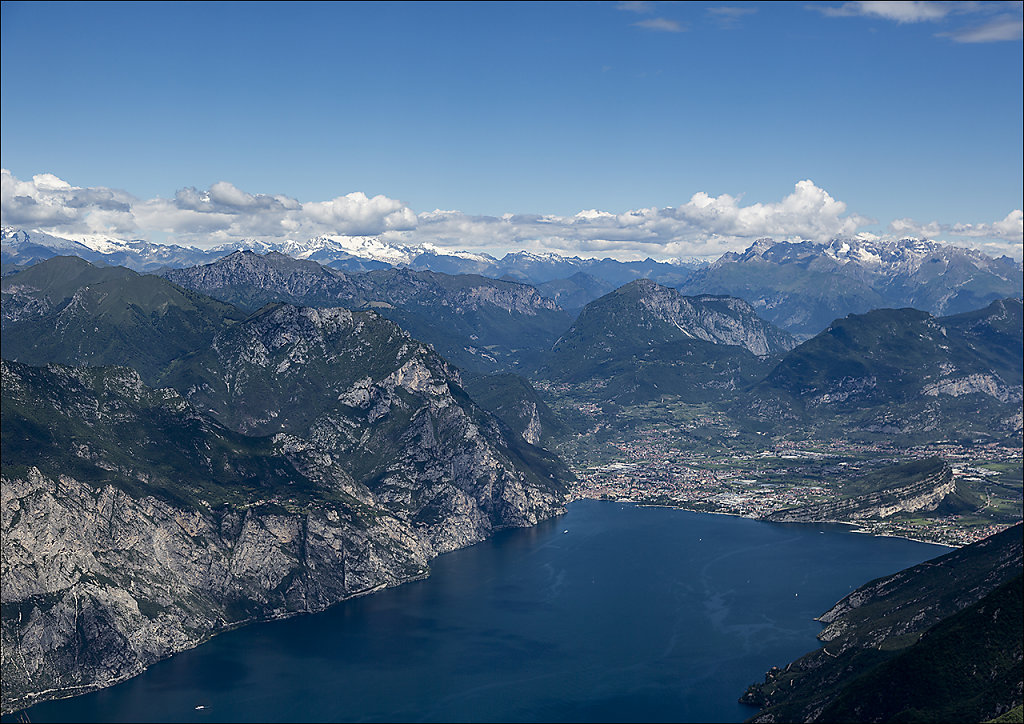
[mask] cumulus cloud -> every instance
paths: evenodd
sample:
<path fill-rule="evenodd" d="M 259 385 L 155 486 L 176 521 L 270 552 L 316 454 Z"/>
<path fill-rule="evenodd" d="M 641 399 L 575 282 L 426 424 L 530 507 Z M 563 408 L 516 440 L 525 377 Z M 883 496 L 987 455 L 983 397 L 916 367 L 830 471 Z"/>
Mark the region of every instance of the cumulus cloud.
<path fill-rule="evenodd" d="M 94 188 L 75 187 L 52 174 L 37 174 L 29 181 L 22 181 L 5 169 L 0 169 L 0 205 L 4 225 L 33 227 L 67 231 L 80 230 L 89 233 L 130 233 L 136 229 L 130 209 L 135 199 L 125 192 L 100 187 Z"/>
<path fill-rule="evenodd" d="M 1024 211 L 1018 209 L 1010 212 L 1004 219 L 989 223 L 973 224 L 965 223 L 943 224 L 936 222 L 919 223 L 911 219 L 905 218 L 897 219 L 890 223 L 889 228 L 895 234 L 905 236 L 915 236 L 931 238 L 949 236 L 973 239 L 982 239 L 999 240 L 1017 245 L 1024 244 Z"/>
<path fill-rule="evenodd" d="M 779 239 L 803 239 L 826 240 L 841 235 L 852 235 L 859 227 L 874 221 L 858 215 L 846 213 L 846 206 L 806 179 L 796 184 L 793 192 L 777 203 L 756 203 L 744 206 L 739 198 L 726 194 L 714 197 L 702 192 L 695 193 L 687 203 L 673 207 L 637 209 L 619 213 L 588 209 L 571 216 L 507 215 L 500 217 L 471 216 L 455 211 L 436 211 L 420 215 L 415 237 L 447 248 L 495 249 L 522 249 L 594 256 L 608 255 L 623 259 L 662 258 L 685 256 L 713 257 L 728 251 L 743 248 L 756 238 L 770 236 Z"/>
<path fill-rule="evenodd" d="M 399 201 L 381 195 L 370 197 L 358 191 L 326 201 L 303 203 L 287 196 L 249 193 L 225 181 L 216 182 L 206 190 L 189 187 L 179 189 L 172 198 L 139 199 L 125 192 L 101 187 L 91 188 L 76 187 L 52 174 L 38 174 L 29 181 L 21 181 L 5 168 L 2 172 L 2 219 L 4 225 L 35 228 L 57 234 L 105 234 L 120 237 L 158 232 L 171 235 L 178 243 L 206 246 L 248 238 L 259 238 L 269 240 L 304 239 L 327 234 L 368 235 L 411 230 L 418 224 L 415 213 Z"/>
<path fill-rule="evenodd" d="M 339 233 L 354 235 L 372 235 L 391 230 L 409 230 L 415 228 L 417 219 L 414 212 L 397 201 L 380 195 L 370 198 L 359 191 L 325 202 L 311 202 L 303 205 L 303 212 L 312 220 L 334 229 Z"/>
<path fill-rule="evenodd" d="M 436 210 L 418 214 L 397 199 L 354 192 L 325 201 L 302 202 L 288 196 L 250 193 L 222 180 L 208 189 L 182 188 L 171 198 L 139 199 L 123 191 L 100 187 L 81 189 L 47 173 L 23 182 L 5 169 L 2 173 L 2 224 L 61 234 L 106 234 L 115 238 L 146 238 L 156 234 L 171 242 L 206 247 L 253 238 L 265 241 L 307 240 L 320 235 L 380 236 L 385 241 L 500 254 L 512 250 L 549 251 L 571 256 L 609 256 L 624 260 L 645 258 L 712 257 L 744 248 L 757 238 L 825 241 L 840 236 L 864 236 L 874 220 L 848 210 L 847 205 L 807 179 L 799 182 L 780 201 L 745 203 L 739 195 L 696 193 L 679 206 L 641 208 L 618 212 L 591 208 L 568 216 L 507 213 L 501 216 L 470 215 L 458 210 Z M 1020 258 L 1023 213 L 1017 209 L 998 222 L 978 224 L 918 223 L 908 218 L 891 222 L 889 235 L 968 240 L 969 244 Z"/>

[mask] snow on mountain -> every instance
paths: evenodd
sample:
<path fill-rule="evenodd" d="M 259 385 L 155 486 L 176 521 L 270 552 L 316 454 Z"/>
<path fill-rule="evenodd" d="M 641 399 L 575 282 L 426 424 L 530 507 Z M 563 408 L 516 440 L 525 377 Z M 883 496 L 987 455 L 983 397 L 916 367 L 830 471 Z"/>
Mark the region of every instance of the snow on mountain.
<path fill-rule="evenodd" d="M 148 242 L 129 240 L 122 240 L 114 239 L 106 235 L 96 234 L 65 234 L 65 238 L 81 244 L 101 254 L 110 254 L 132 250 L 134 245 L 144 244 Z"/>
<path fill-rule="evenodd" d="M 708 267 L 694 272 L 681 288 L 688 294 L 726 294 L 739 297 L 753 305 L 765 319 L 805 339 L 818 333 L 834 320 L 852 313 L 861 314 L 873 309 L 910 307 L 943 316 L 981 308 L 997 299 L 1022 295 L 1021 264 L 1007 257 L 994 258 L 977 250 L 918 239 L 887 240 L 858 238 L 839 238 L 826 243 L 805 242 L 778 242 L 761 238 L 742 253 L 727 253 Z"/>
<path fill-rule="evenodd" d="M 302 259 L 322 257 L 328 254 L 344 253 L 360 258 L 386 262 L 395 265 L 407 265 L 423 250 L 382 241 L 379 237 L 369 236 L 320 236 L 305 242 L 288 241 L 284 243 L 282 253 Z"/>
<path fill-rule="evenodd" d="M 80 242 L 66 238 L 57 237 L 37 231 L 29 231 L 12 227 L 3 227 L 0 236 L 5 251 L 10 248 L 18 248 L 30 245 L 46 247 L 55 250 L 75 252 L 83 246 Z"/>
<path fill-rule="evenodd" d="M 251 251 L 258 254 L 265 254 L 274 251 L 280 251 L 281 244 L 275 243 L 270 243 L 255 239 L 245 239 L 235 242 L 230 242 L 212 247 L 209 251 L 216 254 L 225 255 L 238 251 Z"/>

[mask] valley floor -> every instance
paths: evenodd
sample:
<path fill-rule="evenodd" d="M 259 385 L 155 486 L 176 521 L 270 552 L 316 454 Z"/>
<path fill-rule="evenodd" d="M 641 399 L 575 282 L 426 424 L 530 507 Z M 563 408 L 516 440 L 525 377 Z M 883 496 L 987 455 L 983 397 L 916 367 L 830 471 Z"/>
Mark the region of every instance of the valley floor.
<path fill-rule="evenodd" d="M 678 446 L 678 438 L 655 428 L 638 432 L 633 440 L 607 446 L 600 460 L 577 460 L 573 467 L 578 480 L 573 490 L 574 497 L 626 501 L 762 519 L 783 510 L 840 500 L 844 482 L 892 463 L 940 457 L 950 464 L 957 489 L 978 503 L 975 509 L 955 512 L 919 510 L 861 519 L 827 521 L 855 524 L 861 532 L 960 547 L 995 533 L 1021 521 L 1022 486 L 1021 481 L 1022 459 L 1020 450 L 991 444 L 980 446 L 941 443 L 909 448 L 890 448 L 881 444 L 864 445 L 835 440 L 819 443 L 774 443 L 759 450 L 686 450 Z"/>

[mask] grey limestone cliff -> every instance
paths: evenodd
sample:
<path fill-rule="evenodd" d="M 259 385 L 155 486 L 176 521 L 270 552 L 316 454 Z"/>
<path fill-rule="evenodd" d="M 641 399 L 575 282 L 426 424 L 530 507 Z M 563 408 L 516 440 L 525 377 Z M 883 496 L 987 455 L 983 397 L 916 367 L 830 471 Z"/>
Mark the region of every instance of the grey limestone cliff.
<path fill-rule="evenodd" d="M 283 306 L 228 326 L 209 349 L 176 362 L 167 376 L 177 390 L 148 388 L 129 368 L 36 367 L 3 361 L 2 637 L 3 711 L 114 684 L 136 674 L 154 661 L 202 642 L 220 630 L 255 620 L 321 610 L 348 597 L 425 575 L 431 557 L 479 541 L 501 528 L 531 525 L 564 509 L 564 470 L 551 455 L 509 432 L 463 392 L 457 370 L 391 323 L 370 312 Z"/>
<path fill-rule="evenodd" d="M 832 501 L 787 509 L 770 514 L 766 519 L 776 522 L 816 522 L 827 521 L 854 522 L 871 518 L 886 518 L 900 512 L 911 512 L 919 510 L 935 510 L 944 499 L 956 492 L 956 485 L 949 464 L 943 464 L 922 479 Z"/>

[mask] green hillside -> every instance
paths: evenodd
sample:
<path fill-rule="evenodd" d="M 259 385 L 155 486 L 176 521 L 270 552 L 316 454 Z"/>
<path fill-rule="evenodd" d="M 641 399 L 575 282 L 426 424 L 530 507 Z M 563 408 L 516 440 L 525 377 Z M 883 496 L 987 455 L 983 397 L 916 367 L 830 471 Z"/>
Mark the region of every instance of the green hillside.
<path fill-rule="evenodd" d="M 863 585 L 819 618 L 827 626 L 818 637 L 825 645 L 783 668 L 772 668 L 763 683 L 752 685 L 741 700 L 762 709 L 753 721 L 984 721 L 1021 704 L 1021 612 L 1022 528 L 1020 523 L 991 537 L 897 573 Z"/>
<path fill-rule="evenodd" d="M 208 347 L 219 330 L 246 316 L 236 308 L 154 276 L 142 275 L 121 267 L 99 268 L 75 257 L 56 257 L 3 280 L 3 357 L 36 365 L 51 363 L 94 366 L 125 365 L 137 370 L 149 384 L 155 383 L 170 361 L 199 348 Z"/>

